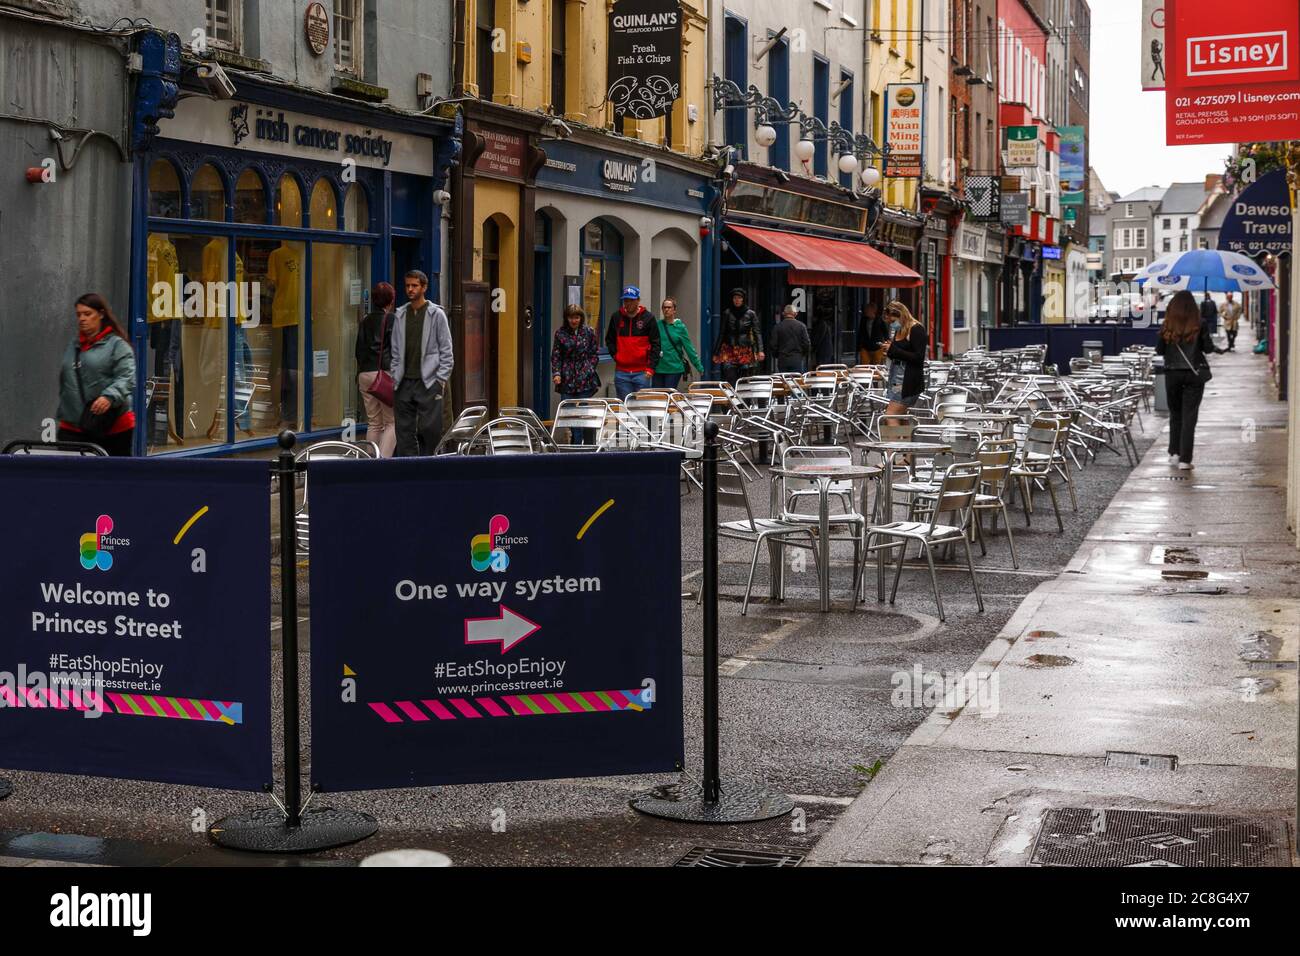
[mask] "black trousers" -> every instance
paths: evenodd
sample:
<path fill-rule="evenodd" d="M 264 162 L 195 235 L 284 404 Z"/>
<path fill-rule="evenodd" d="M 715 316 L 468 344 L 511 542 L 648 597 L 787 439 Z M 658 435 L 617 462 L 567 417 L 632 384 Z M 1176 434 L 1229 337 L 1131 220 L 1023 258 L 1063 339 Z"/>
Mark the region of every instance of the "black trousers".
<path fill-rule="evenodd" d="M 59 428 L 56 437 L 58 441 L 63 441 L 89 443 L 98 445 L 106 451 L 111 457 L 130 457 L 132 453 L 132 444 L 134 428 L 111 435 L 107 435 L 96 439 L 88 436 L 82 432 Z"/>
<path fill-rule="evenodd" d="M 1192 461 L 1195 431 L 1204 390 L 1204 385 L 1198 378 L 1195 372 L 1184 369 L 1166 370 L 1165 376 L 1167 399 L 1170 412 L 1170 433 L 1168 454 L 1178 454 L 1180 462 L 1188 463 Z"/>
<path fill-rule="evenodd" d="M 1233 328 L 1229 329 L 1226 329 L 1226 335 L 1229 350 L 1235 348 L 1235 342 L 1238 332 L 1237 328 Z"/>
<path fill-rule="evenodd" d="M 432 455 L 443 433 L 443 398 L 425 385 L 421 379 L 403 378 L 395 389 L 394 412 L 396 435 L 395 457 Z"/>

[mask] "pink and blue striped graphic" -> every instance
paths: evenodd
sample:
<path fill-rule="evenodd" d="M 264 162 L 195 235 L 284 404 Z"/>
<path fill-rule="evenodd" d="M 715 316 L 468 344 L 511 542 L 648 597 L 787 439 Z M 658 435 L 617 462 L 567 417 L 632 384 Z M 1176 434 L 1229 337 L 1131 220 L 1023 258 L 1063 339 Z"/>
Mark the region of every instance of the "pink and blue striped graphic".
<path fill-rule="evenodd" d="M 642 712 L 651 709 L 652 704 L 645 699 L 645 689 L 632 690 L 584 691 L 527 694 L 486 697 L 407 700 L 388 702 L 371 702 L 367 705 L 386 723 L 421 722 L 487 718 L 541 716 L 568 714 L 609 713 L 629 711 Z"/>

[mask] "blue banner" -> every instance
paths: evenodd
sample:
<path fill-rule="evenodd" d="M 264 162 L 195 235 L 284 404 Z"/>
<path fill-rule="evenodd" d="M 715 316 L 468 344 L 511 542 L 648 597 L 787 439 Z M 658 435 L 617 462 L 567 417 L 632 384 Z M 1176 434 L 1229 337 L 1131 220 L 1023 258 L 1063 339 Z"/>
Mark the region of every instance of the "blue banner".
<path fill-rule="evenodd" d="M 311 463 L 308 474 L 311 506 L 312 781 L 330 791 L 669 771 L 682 759 L 679 455 L 649 452 Z"/>
<path fill-rule="evenodd" d="M 272 780 L 270 704 L 270 494 L 266 462 L 187 461 L 0 457 L 0 495 L 7 503 L 9 544 L 0 557 L 0 767 L 159 781 L 229 789 L 260 790 Z"/>
<path fill-rule="evenodd" d="M 1266 174 L 1233 198 L 1218 233 L 1217 249 L 1255 256 L 1267 253 L 1278 255 L 1292 251 L 1292 212 L 1285 170 L 1277 170 Z"/>

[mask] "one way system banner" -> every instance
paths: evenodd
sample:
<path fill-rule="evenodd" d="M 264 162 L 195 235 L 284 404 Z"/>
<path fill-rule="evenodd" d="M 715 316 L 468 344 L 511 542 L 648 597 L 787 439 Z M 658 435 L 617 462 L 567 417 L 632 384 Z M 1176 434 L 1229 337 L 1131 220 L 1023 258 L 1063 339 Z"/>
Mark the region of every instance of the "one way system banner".
<path fill-rule="evenodd" d="M 176 461 L 0 456 L 0 495 L 7 504 L 8 545 L 0 558 L 0 767 L 127 778 L 256 791 L 271 783 L 270 514 L 267 464 L 254 461 Z"/>
<path fill-rule="evenodd" d="M 312 780 L 328 791 L 671 771 L 683 757 L 681 651 L 679 456 L 650 452 L 311 463 L 308 474 L 311 496 L 312 694 Z"/>

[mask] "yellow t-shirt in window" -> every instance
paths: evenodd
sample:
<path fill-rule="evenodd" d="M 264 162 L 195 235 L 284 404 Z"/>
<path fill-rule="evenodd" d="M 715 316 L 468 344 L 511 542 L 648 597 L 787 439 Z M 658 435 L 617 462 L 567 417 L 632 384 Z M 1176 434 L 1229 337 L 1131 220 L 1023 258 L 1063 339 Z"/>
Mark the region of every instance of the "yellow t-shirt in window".
<path fill-rule="evenodd" d="M 272 326 L 277 328 L 299 325 L 300 319 L 300 301 L 302 278 L 302 265 L 300 255 L 292 247 L 283 244 L 269 255 L 267 262 L 267 279 L 275 285 L 272 307 Z"/>
<path fill-rule="evenodd" d="M 226 283 L 227 240 L 223 238 L 214 238 L 203 249 L 200 281 L 205 285 L 204 299 L 206 308 L 208 283 Z M 245 273 L 242 258 L 236 255 L 236 285 L 237 321 L 242 325 L 249 317 L 247 296 L 244 290 Z M 206 326 L 210 328 L 221 328 L 221 311 L 206 318 Z"/>
<path fill-rule="evenodd" d="M 153 233 L 148 236 L 147 253 L 147 282 L 146 295 L 149 305 L 146 310 L 148 323 L 173 320 L 179 313 L 184 301 L 175 303 L 175 311 L 168 311 L 165 307 L 169 299 L 176 297 L 175 278 L 179 270 L 178 253 L 165 234 Z M 164 283 L 172 291 L 163 294 L 168 298 L 157 296 L 154 291 L 157 283 Z M 155 312 L 155 304 L 159 307 L 159 312 Z"/>

